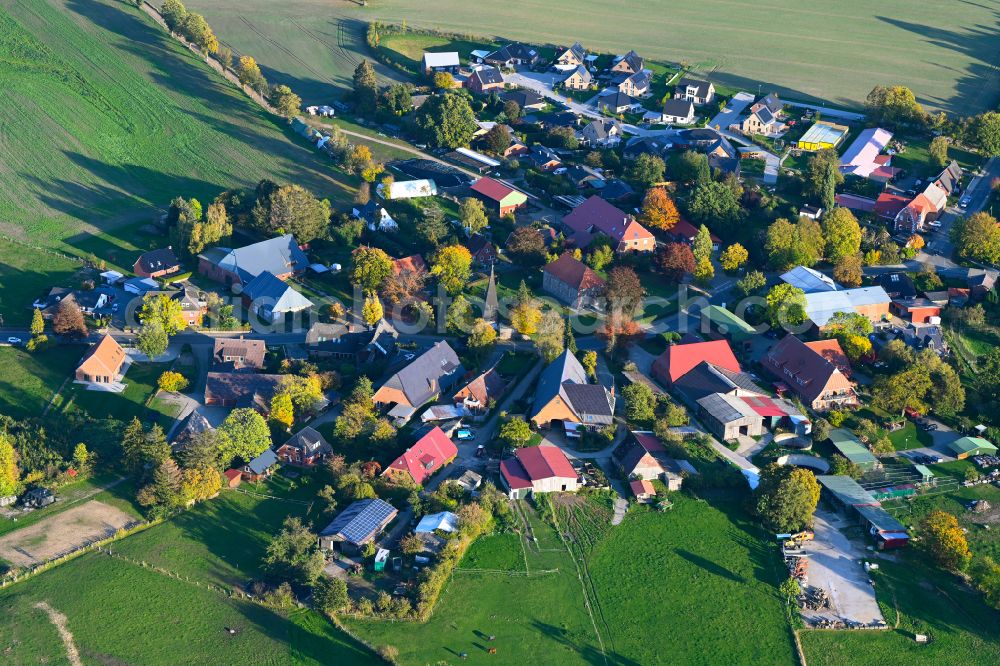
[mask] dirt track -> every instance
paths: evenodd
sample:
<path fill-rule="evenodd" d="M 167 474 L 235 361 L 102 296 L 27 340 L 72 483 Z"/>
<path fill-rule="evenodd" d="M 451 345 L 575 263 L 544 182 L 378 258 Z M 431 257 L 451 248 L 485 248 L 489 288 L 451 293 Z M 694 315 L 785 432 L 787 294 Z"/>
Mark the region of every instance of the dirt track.
<path fill-rule="evenodd" d="M 32 566 L 70 551 L 89 542 L 112 535 L 119 529 L 133 522 L 133 518 L 117 508 L 99 501 L 90 501 L 57 514 L 38 523 L 0 537 L 0 558 L 16 566 Z"/>

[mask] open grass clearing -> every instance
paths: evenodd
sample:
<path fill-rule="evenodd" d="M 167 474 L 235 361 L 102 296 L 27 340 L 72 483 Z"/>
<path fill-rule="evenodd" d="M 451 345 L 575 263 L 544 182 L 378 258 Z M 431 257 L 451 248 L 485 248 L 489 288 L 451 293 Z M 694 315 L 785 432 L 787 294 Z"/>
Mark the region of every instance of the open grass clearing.
<path fill-rule="evenodd" d="M 129 3 L 102 0 L 83 3 L 72 0 L 47 0 L 25 3 L 3 0 L 0 6 L 0 116 L 5 119 L 0 187 L 0 232 L 72 252 L 118 227 L 154 221 L 175 195 L 194 196 L 206 203 L 226 187 L 253 185 L 260 178 L 299 183 L 338 202 L 350 201 L 354 181 L 336 174 L 331 164 L 301 141 L 282 120 L 267 114 Z"/>
<path fill-rule="evenodd" d="M 83 346 L 58 346 L 41 352 L 31 353 L 16 347 L 0 347 L 0 401 L 0 413 L 17 419 L 40 416 L 50 400 L 78 363 L 83 353 Z"/>
<path fill-rule="evenodd" d="M 0 314 L 3 318 L 2 325 L 9 327 L 29 326 L 32 316 L 31 304 L 35 299 L 52 286 L 73 286 L 72 279 L 81 264 L 65 256 L 19 243 L 0 238 Z"/>
<path fill-rule="evenodd" d="M 212 590 L 98 553 L 91 553 L 0 592 L 0 604 L 6 620 L 0 627 L 0 644 L 6 645 L 5 662 L 16 664 L 41 663 L 65 663 L 65 647 L 56 629 L 34 604 L 44 601 L 67 617 L 67 627 L 85 663 L 177 664 L 180 655 L 185 663 L 239 664 L 370 664 L 380 661 L 313 611 L 280 612 L 228 598 Z M 227 626 L 238 630 L 234 636 L 226 632 Z"/>

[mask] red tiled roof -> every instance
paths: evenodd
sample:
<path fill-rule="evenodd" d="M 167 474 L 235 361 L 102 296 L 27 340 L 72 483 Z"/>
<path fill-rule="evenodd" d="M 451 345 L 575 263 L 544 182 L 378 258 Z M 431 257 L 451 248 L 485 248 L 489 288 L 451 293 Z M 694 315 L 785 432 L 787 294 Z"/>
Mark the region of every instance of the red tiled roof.
<path fill-rule="evenodd" d="M 847 356 L 836 339 L 825 339 L 805 343 L 805 345 L 831 362 L 841 370 L 845 375 L 850 376 L 851 372 L 851 367 Z"/>
<path fill-rule="evenodd" d="M 651 482 L 643 479 L 637 479 L 630 482 L 630 488 L 634 495 L 637 497 L 641 495 L 655 495 L 656 491 Z"/>
<path fill-rule="evenodd" d="M 516 190 L 491 178 L 484 177 L 479 179 L 476 183 L 472 185 L 471 190 L 488 198 L 498 202 L 502 201 L 505 197 Z"/>
<path fill-rule="evenodd" d="M 569 285 L 578 291 L 605 286 L 605 281 L 594 271 L 568 253 L 565 253 L 556 260 L 546 265 L 544 271 L 560 281 Z"/>
<path fill-rule="evenodd" d="M 788 413 L 777 404 L 770 398 L 763 396 L 743 396 L 741 399 L 759 415 L 763 417 L 788 416 Z"/>
<path fill-rule="evenodd" d="M 240 470 L 231 468 L 227 470 L 222 474 L 231 482 L 236 478 L 241 476 L 242 474 Z"/>
<path fill-rule="evenodd" d="M 714 340 L 714 341 L 679 344 L 668 346 L 665 352 L 654 361 L 652 370 L 655 378 L 661 378 L 671 384 L 686 374 L 702 362 L 707 362 L 733 372 L 741 372 L 739 364 L 726 340 Z"/>
<path fill-rule="evenodd" d="M 87 351 L 77 368 L 90 375 L 98 375 L 105 374 L 113 377 L 117 375 L 126 357 L 124 350 L 110 335 L 105 335 L 99 342 Z"/>
<path fill-rule="evenodd" d="M 500 470 L 510 489 L 523 489 L 532 487 L 532 482 L 524 468 L 516 458 L 512 458 L 501 461 Z"/>
<path fill-rule="evenodd" d="M 658 437 L 651 433 L 641 432 L 633 432 L 632 435 L 638 444 L 646 453 L 665 452 L 666 448 L 659 439 Z"/>
<path fill-rule="evenodd" d="M 540 480 L 554 477 L 567 478 L 576 478 L 577 474 L 565 454 L 558 448 L 554 446 L 536 446 L 518 449 L 515 455 L 531 480 Z"/>
<path fill-rule="evenodd" d="M 383 474 L 391 472 L 407 472 L 417 484 L 421 484 L 448 461 L 458 455 L 457 447 L 439 427 L 435 427 L 422 437 L 387 467 Z"/>
<path fill-rule="evenodd" d="M 628 236 L 628 241 L 637 238 L 651 238 L 652 234 L 630 216 L 597 195 L 593 195 L 563 218 L 563 223 L 575 232 L 573 241 L 580 247 L 586 247 L 597 232 L 603 233 L 619 243 Z"/>
<path fill-rule="evenodd" d="M 876 200 L 874 207 L 874 211 L 877 216 L 888 218 L 895 218 L 898 213 L 909 203 L 909 200 L 905 197 L 883 191 Z"/>
<path fill-rule="evenodd" d="M 676 224 L 668 232 L 686 240 L 691 240 L 697 235 L 699 228 L 695 226 L 687 220 L 683 218 L 679 218 Z M 709 232 L 713 242 L 721 242 L 721 240 L 716 234 Z"/>
<path fill-rule="evenodd" d="M 425 261 L 419 253 L 402 258 L 393 260 L 393 271 L 396 276 L 404 271 L 415 272 L 427 272 L 427 267 Z"/>

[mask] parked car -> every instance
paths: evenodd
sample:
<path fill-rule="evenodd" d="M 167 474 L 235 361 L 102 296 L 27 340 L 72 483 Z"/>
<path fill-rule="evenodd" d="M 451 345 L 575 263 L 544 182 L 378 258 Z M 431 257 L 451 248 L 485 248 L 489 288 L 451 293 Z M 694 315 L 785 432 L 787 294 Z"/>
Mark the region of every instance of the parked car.
<path fill-rule="evenodd" d="M 967 207 L 971 202 L 971 196 L 965 195 L 960 199 L 959 203 L 959 207 L 963 209 L 967 208 Z"/>
<path fill-rule="evenodd" d="M 479 445 L 475 453 L 475 457 L 479 458 L 484 456 L 486 452 L 486 449 L 484 445 Z"/>
<path fill-rule="evenodd" d="M 474 439 L 475 435 L 471 429 L 465 428 L 461 428 L 456 431 L 456 438 L 460 441 L 462 441 Z"/>
<path fill-rule="evenodd" d="M 7 342 L 12 345 L 19 345 L 23 342 L 21 338 L 13 336 L 7 338 Z"/>

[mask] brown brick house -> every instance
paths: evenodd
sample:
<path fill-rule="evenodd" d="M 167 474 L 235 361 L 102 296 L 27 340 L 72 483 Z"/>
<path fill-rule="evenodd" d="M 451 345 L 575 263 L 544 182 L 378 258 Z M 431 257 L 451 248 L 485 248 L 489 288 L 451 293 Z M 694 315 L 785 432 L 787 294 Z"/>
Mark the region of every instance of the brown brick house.
<path fill-rule="evenodd" d="M 600 307 L 600 300 L 607 283 L 594 271 L 567 252 L 555 261 L 546 265 L 543 271 L 543 290 L 575 309 L 587 307 Z"/>
<path fill-rule="evenodd" d="M 213 358 L 213 363 L 217 368 L 226 368 L 234 370 L 263 370 L 266 353 L 266 343 L 262 340 L 245 339 L 242 335 L 238 338 L 217 338 L 214 343 Z"/>
<path fill-rule="evenodd" d="M 792 335 L 787 335 L 773 347 L 762 360 L 763 367 L 801 398 L 804 404 L 818 412 L 843 407 L 854 407 L 859 404 L 854 385 L 841 370 L 834 359 L 811 347 Z"/>
<path fill-rule="evenodd" d="M 634 217 L 622 211 L 599 196 L 594 195 L 563 218 L 563 222 L 572 232 L 570 240 L 575 247 L 586 248 L 597 234 L 602 233 L 609 237 L 616 252 L 623 253 L 632 251 L 639 252 L 651 252 L 655 250 L 656 240 L 652 233 L 636 221 Z"/>
<path fill-rule="evenodd" d="M 133 271 L 136 276 L 147 278 L 159 278 L 179 272 L 182 267 L 171 247 L 166 247 L 149 251 L 141 255 L 134 264 Z"/>

